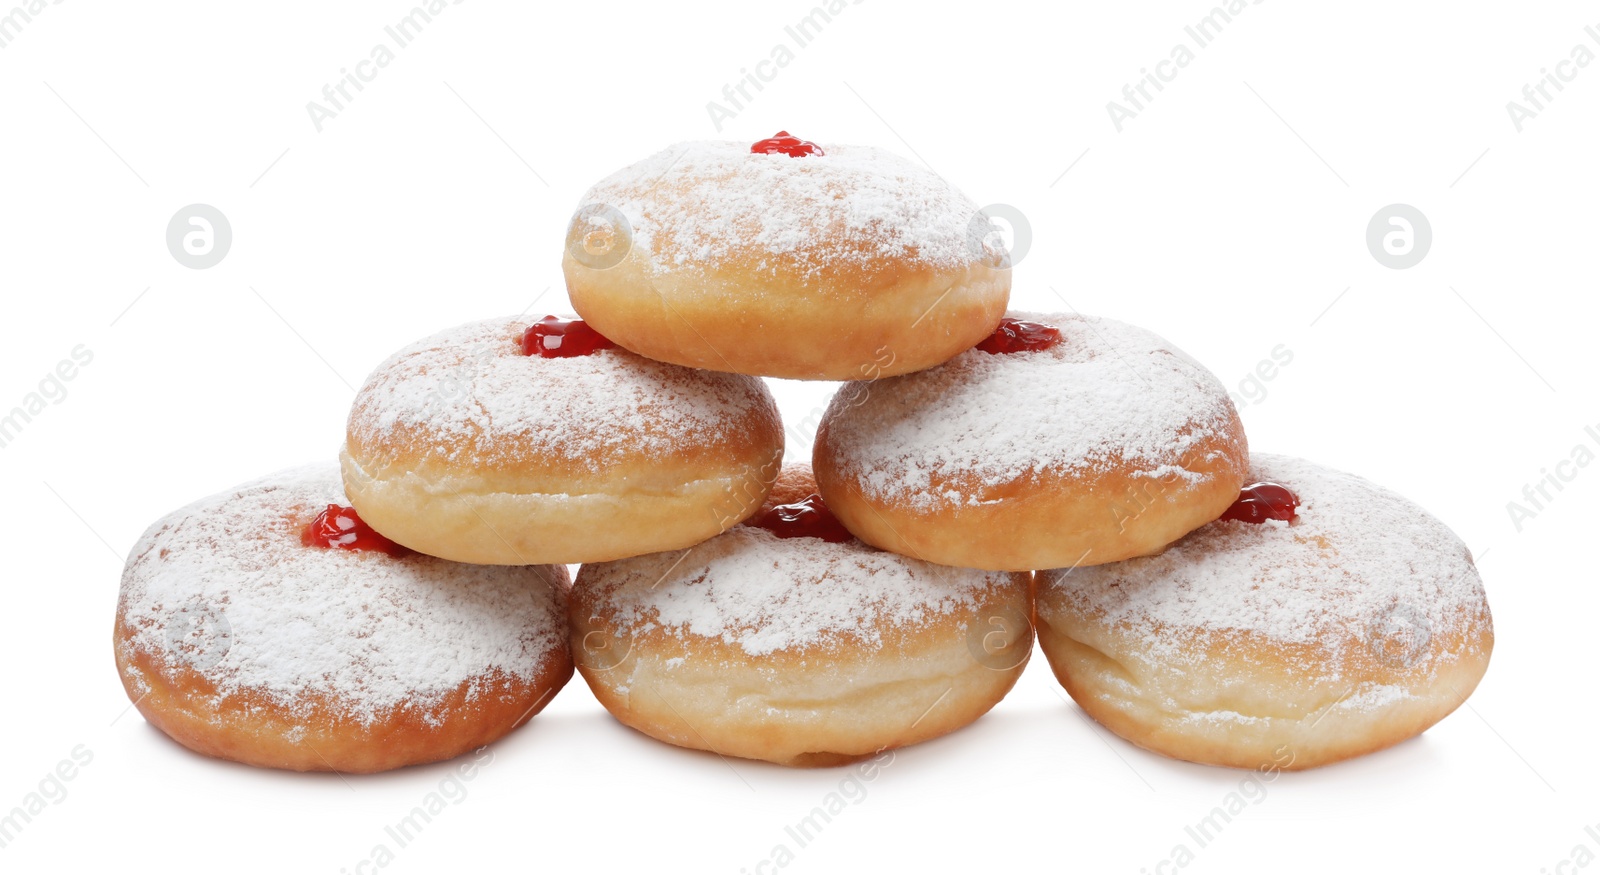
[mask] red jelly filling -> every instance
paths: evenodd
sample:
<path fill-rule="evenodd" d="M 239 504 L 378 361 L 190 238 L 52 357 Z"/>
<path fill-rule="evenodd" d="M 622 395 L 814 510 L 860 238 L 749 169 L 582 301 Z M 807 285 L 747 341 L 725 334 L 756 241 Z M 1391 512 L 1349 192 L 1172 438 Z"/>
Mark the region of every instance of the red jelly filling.
<path fill-rule="evenodd" d="M 795 157 L 814 155 L 821 156 L 825 154 L 821 148 L 814 143 L 802 140 L 791 135 L 786 131 L 781 131 L 772 137 L 759 141 L 752 145 L 751 152 L 755 154 L 775 154 L 780 153 Z"/>
<path fill-rule="evenodd" d="M 305 545 L 316 547 L 382 552 L 397 557 L 408 555 L 413 552 L 378 533 L 361 520 L 354 509 L 331 503 L 303 530 L 302 540 Z"/>
<path fill-rule="evenodd" d="M 1009 318 L 1004 318 L 994 333 L 977 345 L 977 349 L 993 354 L 1001 354 L 1045 350 L 1061 340 L 1061 331 L 1053 326 Z"/>
<path fill-rule="evenodd" d="M 1219 519 L 1235 520 L 1258 524 L 1268 520 L 1291 521 L 1296 515 L 1299 499 L 1290 489 L 1279 484 L 1267 482 L 1259 482 L 1244 487 L 1239 497 Z"/>
<path fill-rule="evenodd" d="M 522 347 L 525 355 L 549 358 L 574 357 L 588 355 L 603 349 L 613 348 L 615 344 L 583 321 L 561 319 L 552 315 L 548 315 L 527 329 L 522 338 Z"/>
<path fill-rule="evenodd" d="M 751 520 L 749 524 L 768 530 L 780 538 L 815 537 L 831 543 L 838 543 L 850 540 L 853 536 L 826 507 L 820 495 L 813 494 L 798 502 L 777 506 Z"/>

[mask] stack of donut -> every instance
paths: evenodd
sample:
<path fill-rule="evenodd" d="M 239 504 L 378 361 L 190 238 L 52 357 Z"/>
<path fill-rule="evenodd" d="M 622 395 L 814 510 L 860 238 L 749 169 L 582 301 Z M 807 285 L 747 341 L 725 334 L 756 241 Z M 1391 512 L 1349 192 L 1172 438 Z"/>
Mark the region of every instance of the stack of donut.
<path fill-rule="evenodd" d="M 984 212 L 936 174 L 880 149 L 810 143 L 783 132 L 759 143 L 681 143 L 603 179 L 586 193 L 570 225 L 563 267 L 576 318 L 518 316 L 473 322 L 412 343 L 378 366 L 357 394 L 338 461 L 280 473 L 191 505 L 157 522 L 135 547 L 124 574 L 114 643 L 127 694 L 150 722 L 197 752 L 272 768 L 368 772 L 448 758 L 492 742 L 535 715 L 577 670 L 618 721 L 669 744 L 794 766 L 840 765 L 947 733 L 977 720 L 1013 687 L 1038 639 L 1059 681 L 1088 714 L 1131 742 L 1177 758 L 1240 767 L 1306 768 L 1382 748 L 1421 732 L 1462 703 L 1486 670 L 1493 630 L 1480 579 L 1462 542 L 1424 510 L 1362 479 L 1283 456 L 1251 455 L 1229 394 L 1207 369 L 1159 336 L 1127 324 L 1079 315 L 1007 312 L 1013 265 Z M 784 429 L 764 377 L 844 381 L 820 424 L 811 465 L 783 465 Z"/>

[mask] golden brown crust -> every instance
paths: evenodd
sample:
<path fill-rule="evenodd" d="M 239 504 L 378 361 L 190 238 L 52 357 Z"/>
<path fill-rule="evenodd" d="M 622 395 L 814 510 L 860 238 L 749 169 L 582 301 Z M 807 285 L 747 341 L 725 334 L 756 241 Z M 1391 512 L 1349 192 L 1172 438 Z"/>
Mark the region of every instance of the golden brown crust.
<path fill-rule="evenodd" d="M 654 359 L 718 371 L 801 379 L 869 379 L 928 368 L 974 345 L 993 330 L 1003 314 L 1011 283 L 1009 256 L 992 242 L 993 223 L 971 201 L 927 168 L 872 147 L 828 144 L 825 153 L 805 158 L 752 154 L 748 143 L 683 142 L 620 170 L 589 189 L 570 227 L 563 268 L 572 304 L 584 319 L 621 345 Z"/>
<path fill-rule="evenodd" d="M 1243 634 L 1222 636 L 1203 646 L 1205 671 L 1141 664 L 1134 654 L 1139 636 L 1121 636 L 1104 629 L 1085 629 L 1044 589 L 1040 592 L 1038 639 L 1055 676 L 1084 711 L 1116 734 L 1147 750 L 1187 761 L 1246 769 L 1299 770 L 1329 764 L 1386 748 L 1420 734 L 1456 709 L 1471 694 L 1486 671 L 1493 645 L 1493 631 L 1486 618 L 1462 636 L 1436 638 L 1411 669 L 1372 655 L 1364 672 L 1352 672 L 1336 680 L 1308 680 L 1303 666 L 1313 660 L 1330 661 L 1331 656 L 1298 648 L 1276 647 Z M 1364 699 L 1377 695 L 1393 696 L 1397 686 L 1405 695 L 1373 708 Z M 1431 672 L 1419 669 L 1447 654 L 1465 654 Z M 1100 641 L 1103 650 L 1078 638 Z"/>
<path fill-rule="evenodd" d="M 819 429 L 812 459 L 817 480 L 830 509 L 859 538 L 880 548 L 948 565 L 1004 570 L 1026 570 L 1103 564 L 1152 553 L 1222 514 L 1237 498 L 1248 471 L 1248 450 L 1242 424 L 1234 412 L 1229 427 L 1201 436 L 1180 461 L 1189 478 L 1173 473 L 1154 478 L 1140 475 L 1133 467 L 1109 465 L 1104 470 L 1067 472 L 1038 469 L 1005 485 L 989 486 L 933 475 L 929 493 L 983 494 L 985 502 L 921 509 L 911 504 L 869 500 L 856 481 L 832 463 L 837 454 L 827 418 Z"/>
<path fill-rule="evenodd" d="M 773 481 L 783 446 L 783 427 L 774 400 L 759 380 L 678 368 L 616 349 L 579 359 L 529 359 L 516 340 L 528 319 L 501 319 L 461 326 L 415 344 L 393 357 L 370 376 L 353 406 L 341 459 L 346 492 L 363 519 L 392 540 L 429 555 L 476 564 L 516 565 L 604 561 L 689 546 L 735 525 L 759 507 Z"/>
<path fill-rule="evenodd" d="M 292 718 L 274 696 L 237 693 L 219 697 L 216 685 L 199 670 L 170 663 L 135 646 L 133 632 L 118 615 L 114 638 L 116 661 L 128 696 L 146 720 L 179 743 L 200 754 L 260 767 L 305 771 L 369 773 L 449 759 L 499 739 L 541 711 L 573 675 L 573 663 L 565 647 L 550 650 L 533 679 L 524 681 L 498 674 L 469 679 L 427 710 L 442 721 L 432 725 L 413 709 L 398 708 L 370 724 L 344 717 L 333 703 L 319 697 L 304 697 L 296 704 L 304 710 Z"/>
<path fill-rule="evenodd" d="M 1420 733 L 1453 711 L 1469 696 L 1487 669 L 1494 643 L 1493 622 L 1482 582 L 1467 548 L 1447 526 L 1404 498 L 1361 478 L 1291 457 L 1257 453 L 1251 460 L 1251 481 L 1275 483 L 1295 493 L 1295 513 L 1290 520 L 1216 520 L 1155 555 L 1106 565 L 1040 572 L 1036 608 L 1040 643 L 1058 679 L 1084 710 L 1119 735 L 1149 750 L 1196 762 L 1245 768 L 1306 769 L 1383 749 Z"/>
<path fill-rule="evenodd" d="M 663 626 L 649 618 L 625 619 L 612 600 L 610 566 L 584 566 L 573 589 L 570 642 L 581 673 L 603 705 L 621 722 L 653 738 L 684 747 L 793 766 L 839 765 L 942 735 L 973 722 L 1000 700 L 1020 676 L 1032 648 L 1030 574 L 998 575 L 999 581 L 975 592 L 975 600 L 944 612 L 928 611 L 918 623 L 870 623 L 873 641 L 823 634 L 805 643 L 757 653 L 726 639 Z M 674 599 L 701 597 L 695 590 L 678 590 Z M 808 578 L 794 581 L 796 588 L 819 585 Z M 783 569 L 792 573 L 805 564 L 796 560 Z M 949 568 L 951 576 L 977 573 Z M 674 586 L 671 577 L 658 585 Z"/>
<path fill-rule="evenodd" d="M 912 372 L 940 364 L 988 337 L 1003 316 L 1009 296 L 1011 273 L 982 263 L 942 271 L 927 267 L 873 272 L 841 268 L 825 278 L 775 275 L 764 258 L 753 256 L 712 269 L 662 269 L 637 249 L 622 264 L 604 271 L 584 266 L 569 253 L 562 264 L 573 306 L 584 319 L 621 345 L 650 358 L 710 370 L 806 380 L 861 380 Z M 764 290 L 752 299 L 751 288 Z"/>
<path fill-rule="evenodd" d="M 113 636 L 114 657 L 127 695 L 151 724 L 198 753 L 258 766 L 304 771 L 372 772 L 446 759 L 494 741 L 532 716 L 570 679 L 573 669 L 565 630 L 570 580 L 566 568 L 556 565 L 504 568 L 457 564 L 426 556 L 306 543 L 302 536 L 321 509 L 346 503 L 334 464 L 328 462 L 276 473 L 182 507 L 154 523 L 134 546 L 122 577 Z"/>
<path fill-rule="evenodd" d="M 982 569 L 1023 570 L 1101 564 L 1151 553 L 1221 514 L 1237 497 L 1249 464 L 1245 431 L 1224 387 L 1209 371 L 1162 338 L 1136 326 L 1074 313 L 1018 313 L 1010 316 L 1055 327 L 1058 340 L 1044 348 L 1001 355 L 974 349 L 936 368 L 897 377 L 847 384 L 835 395 L 819 427 L 811 461 L 823 496 L 844 525 L 866 543 L 934 562 Z"/>
<path fill-rule="evenodd" d="M 888 636 L 879 651 L 811 648 L 755 658 L 714 640 L 696 639 L 687 645 L 675 638 L 646 633 L 633 636 L 628 655 L 618 664 L 583 662 L 584 646 L 594 647 L 592 635 L 613 633 L 606 614 L 575 610 L 572 643 L 579 655 L 579 669 L 601 703 L 621 722 L 649 736 L 679 746 L 799 767 L 840 765 L 947 734 L 975 721 L 1001 700 L 1022 673 L 1032 641 L 1031 629 L 1021 625 L 1022 642 L 1012 636 L 996 646 L 1016 655 L 994 668 L 974 659 L 968 644 L 970 630 L 994 620 L 1002 624 L 1026 613 L 1026 585 L 1019 585 L 1010 598 L 993 600 L 908 633 Z M 1019 632 L 1016 623 L 1003 627 L 1007 636 Z"/>
<path fill-rule="evenodd" d="M 781 456 L 781 433 L 751 434 L 744 463 L 705 478 L 680 483 L 674 488 L 651 488 L 628 479 L 629 471 L 650 472 L 650 461 L 641 457 L 635 465 L 612 467 L 613 481 L 606 489 L 584 494 L 518 492 L 506 482 L 485 474 L 395 473 L 386 478 L 372 477 L 347 450 L 340 452 L 346 490 L 364 521 L 394 540 L 424 553 L 459 562 L 500 565 L 561 564 L 607 561 L 645 553 L 689 547 L 736 525 L 758 509 L 771 486 L 774 467 L 766 452 Z M 766 451 L 760 444 L 777 440 L 780 450 Z"/>

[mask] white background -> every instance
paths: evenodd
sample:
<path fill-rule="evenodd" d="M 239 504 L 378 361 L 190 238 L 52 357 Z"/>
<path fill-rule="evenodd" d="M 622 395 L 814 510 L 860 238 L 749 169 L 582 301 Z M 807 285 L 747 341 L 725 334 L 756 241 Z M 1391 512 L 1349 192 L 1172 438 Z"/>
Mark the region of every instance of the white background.
<path fill-rule="evenodd" d="M 494 746 L 494 759 L 385 871 L 540 870 L 751 872 L 782 842 L 797 854 L 787 871 L 1155 871 L 1181 841 L 1196 855 L 1186 871 L 1554 871 L 1581 846 L 1600 855 L 1594 757 L 1594 538 L 1600 465 L 1589 466 L 1518 532 L 1505 506 L 1600 427 L 1594 371 L 1598 63 L 1586 68 L 1518 133 L 1505 105 L 1600 27 L 1592 4 L 1261 3 L 1247 8 L 1119 134 L 1105 105 L 1179 43 L 1209 3 L 1029 5 L 864 2 L 847 7 L 718 133 L 705 105 L 771 52 L 810 3 L 523 4 L 477 0 L 448 8 L 319 134 L 305 106 L 381 41 L 409 4 L 67 2 L 46 7 L 0 51 L 0 409 L 9 410 L 80 343 L 95 358 L 0 455 L 6 571 L 0 638 L 6 676 L 0 812 L 18 803 L 78 744 L 94 759 L 0 855 L 5 872 L 125 865 L 186 871 L 351 872 L 453 767 L 448 763 L 366 778 L 271 773 L 191 756 L 127 711 L 109 640 L 122 557 L 148 522 L 189 500 L 337 450 L 353 387 L 382 356 L 420 336 L 473 318 L 566 310 L 559 265 L 565 222 L 585 187 L 606 174 L 682 138 L 760 139 L 783 127 L 814 141 L 876 144 L 925 161 L 980 202 L 1013 204 L 1029 217 L 1034 245 L 1015 270 L 1015 305 L 1096 313 L 1146 325 L 1193 353 L 1234 389 L 1280 343 L 1294 358 L 1242 411 L 1254 448 L 1300 454 L 1386 483 L 1442 516 L 1481 558 L 1499 639 L 1490 673 L 1467 706 L 1415 741 L 1348 764 L 1282 778 L 1203 849 L 1184 832 L 1240 785 L 1243 774 L 1159 759 L 1088 725 L 1037 657 L 1008 699 L 968 730 L 903 752 L 806 848 L 783 833 L 840 784 L 840 771 L 795 771 L 676 750 L 620 728 L 576 679 L 533 724 Z M 180 267 L 163 243 L 168 219 L 195 201 L 218 206 L 233 222 L 233 251 L 209 271 Z M 1367 220 L 1393 202 L 1414 204 L 1432 220 L 1433 251 L 1408 271 L 1382 268 L 1364 247 Z M 809 453 L 804 420 L 833 387 L 777 384 L 795 453 Z"/>

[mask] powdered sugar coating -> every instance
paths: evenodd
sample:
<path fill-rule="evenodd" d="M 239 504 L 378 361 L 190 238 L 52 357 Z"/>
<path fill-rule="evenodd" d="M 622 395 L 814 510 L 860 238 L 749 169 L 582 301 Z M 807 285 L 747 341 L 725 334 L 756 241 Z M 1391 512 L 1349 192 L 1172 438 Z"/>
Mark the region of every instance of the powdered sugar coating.
<path fill-rule="evenodd" d="M 476 466 L 515 465 L 531 458 L 558 457 L 574 468 L 599 474 L 618 460 L 645 454 L 665 457 L 680 449 L 719 443 L 731 428 L 753 412 L 776 417 L 775 401 L 759 378 L 685 368 L 650 360 L 618 348 L 565 359 L 524 355 L 519 339 L 534 317 L 511 317 L 474 322 L 441 332 L 405 347 L 376 368 L 358 395 L 349 420 L 349 438 L 365 464 L 384 464 L 386 454 L 407 453 L 448 461 L 465 460 Z"/>
<path fill-rule="evenodd" d="M 1083 476 L 1126 466 L 1147 477 L 1167 480 L 1177 487 L 1197 482 L 1192 449 L 1234 431 L 1238 419 L 1225 387 L 1206 368 L 1152 332 L 1114 320 L 1069 314 L 1009 313 L 1010 317 L 1058 326 L 1062 340 L 1043 351 L 993 354 L 973 349 L 934 369 L 872 382 L 845 385 L 835 397 L 826 416 L 831 464 L 875 501 L 909 502 L 918 509 L 987 502 L 989 493 L 1038 472 Z M 967 485 L 962 489 L 939 488 L 947 480 Z"/>
<path fill-rule="evenodd" d="M 495 677 L 532 681 L 565 646 L 565 569 L 558 566 L 507 567 L 462 565 L 418 554 L 398 559 L 381 553 L 309 547 L 300 543 L 300 531 L 326 504 L 346 504 L 336 465 L 322 464 L 284 471 L 194 503 L 155 523 L 134 547 L 123 576 L 118 615 L 132 635 L 125 645 L 170 665 L 194 667 L 216 685 L 218 702 L 238 695 L 265 696 L 289 714 L 304 716 L 313 697 L 343 718 L 369 725 L 404 707 L 435 723 L 431 709 L 464 683 L 482 684 Z"/>
<path fill-rule="evenodd" d="M 632 225 L 634 250 L 648 253 L 657 269 L 714 270 L 730 260 L 753 260 L 766 270 L 781 264 L 804 273 L 840 264 L 856 268 L 879 267 L 891 262 L 941 269 L 958 268 L 994 257 L 968 229 L 979 212 L 977 205 L 934 173 L 897 155 L 874 147 L 824 144 L 825 154 L 797 158 L 782 154 L 751 154 L 749 143 L 725 141 L 680 142 L 600 181 L 581 198 L 584 204 L 604 203 L 620 211 Z"/>
<path fill-rule="evenodd" d="M 877 550 L 854 540 L 836 544 L 809 537 L 781 539 L 761 528 L 741 525 L 688 551 L 655 554 L 582 568 L 577 583 L 619 627 L 641 633 L 664 628 L 679 637 L 713 638 L 753 656 L 820 646 L 880 647 L 884 628 L 912 627 L 964 608 L 977 607 L 994 588 L 1011 585 L 1013 575 L 941 566 Z"/>
<path fill-rule="evenodd" d="M 1415 504 L 1364 479 L 1292 457 L 1257 453 L 1252 456 L 1252 480 L 1287 485 L 1301 499 L 1296 520 L 1260 523 L 1219 520 L 1194 531 L 1159 554 L 1100 566 L 1041 572 L 1041 606 L 1058 598 L 1078 615 L 1138 638 L 1140 651 L 1152 661 L 1187 664 L 1206 660 L 1205 639 L 1241 632 L 1268 644 L 1315 645 L 1316 656 L 1295 668 L 1310 679 L 1338 679 L 1351 672 L 1352 662 L 1378 660 L 1394 667 L 1429 672 L 1475 649 L 1479 627 L 1492 629 L 1481 579 L 1465 545 L 1449 528 Z M 1376 709 L 1395 701 L 1395 692 L 1369 689 L 1351 700 Z"/>

